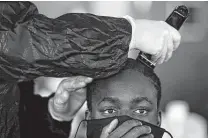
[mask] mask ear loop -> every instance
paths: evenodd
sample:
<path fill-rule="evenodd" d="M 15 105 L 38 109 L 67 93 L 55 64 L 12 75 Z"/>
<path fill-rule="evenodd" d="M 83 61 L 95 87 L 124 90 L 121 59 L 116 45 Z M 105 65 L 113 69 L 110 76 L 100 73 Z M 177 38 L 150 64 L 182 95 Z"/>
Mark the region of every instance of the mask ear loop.
<path fill-rule="evenodd" d="M 173 138 L 172 134 L 169 132 L 165 130 L 166 133 L 169 134 L 170 137 Z"/>
<path fill-rule="evenodd" d="M 77 134 L 82 122 L 87 121 L 85 118 L 84 120 L 82 120 L 79 124 L 75 134 L 74 138 L 76 138 Z"/>

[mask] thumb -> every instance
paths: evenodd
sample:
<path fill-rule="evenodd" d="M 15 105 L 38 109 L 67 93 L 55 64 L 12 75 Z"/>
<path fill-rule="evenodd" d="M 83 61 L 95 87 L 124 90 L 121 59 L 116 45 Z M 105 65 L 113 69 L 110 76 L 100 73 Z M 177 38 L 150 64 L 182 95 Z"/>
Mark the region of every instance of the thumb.
<path fill-rule="evenodd" d="M 104 127 L 102 131 L 101 136 L 100 138 L 107 138 L 111 132 L 115 129 L 118 123 L 118 119 L 114 119 L 111 123 Z"/>

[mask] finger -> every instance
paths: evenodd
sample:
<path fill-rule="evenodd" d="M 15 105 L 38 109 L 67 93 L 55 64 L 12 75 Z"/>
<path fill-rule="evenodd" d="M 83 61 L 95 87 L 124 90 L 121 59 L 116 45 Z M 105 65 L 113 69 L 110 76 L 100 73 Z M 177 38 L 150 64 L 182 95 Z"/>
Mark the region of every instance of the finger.
<path fill-rule="evenodd" d="M 73 91 L 75 89 L 73 83 L 72 85 L 72 80 L 70 79 L 66 80 L 63 80 L 59 85 L 56 91 L 56 94 L 60 94 L 64 92 L 65 91 Z M 77 87 L 81 87 L 85 85 L 84 83 L 81 83 L 76 85 Z"/>
<path fill-rule="evenodd" d="M 86 88 L 83 88 L 79 89 L 74 92 L 79 93 L 81 94 L 86 93 L 87 89 L 86 91 Z"/>
<path fill-rule="evenodd" d="M 65 111 L 68 105 L 67 102 L 63 102 L 62 99 L 55 97 L 53 99 L 53 105 L 54 109 L 58 112 L 62 112 Z"/>
<path fill-rule="evenodd" d="M 68 85 L 69 90 L 71 88 L 76 89 L 82 88 L 86 86 L 87 84 L 84 80 L 84 76 L 80 76 L 72 78 L 72 81 L 70 81 L 70 87 Z"/>
<path fill-rule="evenodd" d="M 168 31 L 165 31 L 160 39 L 162 39 L 157 41 L 159 42 L 158 45 L 161 45 L 162 48 L 161 51 L 160 51 L 155 55 L 152 56 L 152 61 L 155 63 L 159 62 L 158 61 L 161 57 L 165 48 L 167 47 L 165 47 L 166 45 L 166 38 L 168 34 Z"/>
<path fill-rule="evenodd" d="M 65 91 L 59 95 L 56 95 L 54 98 L 56 103 L 58 104 L 62 104 L 66 103 L 68 99 L 70 94 L 68 93 L 70 92 Z"/>
<path fill-rule="evenodd" d="M 173 48 L 174 51 L 178 48 L 181 42 L 181 36 L 179 40 L 173 40 L 174 47 Z"/>
<path fill-rule="evenodd" d="M 72 98 L 73 96 L 72 102 L 74 100 L 78 100 L 80 102 L 84 102 L 86 99 L 86 95 L 87 91 L 86 88 L 83 88 L 76 90 L 71 93 Z"/>
<path fill-rule="evenodd" d="M 82 88 L 86 86 L 86 83 L 81 81 L 79 82 L 76 81 L 76 78 L 69 78 L 71 79 L 66 79 L 62 81 L 59 85 L 57 89 L 56 94 L 60 94 L 65 91 L 74 91 L 76 89 Z"/>
<path fill-rule="evenodd" d="M 76 81 L 80 82 L 91 83 L 93 79 L 94 78 L 83 76 L 76 76 Z"/>
<path fill-rule="evenodd" d="M 101 136 L 100 138 L 107 138 L 111 132 L 115 129 L 118 123 L 118 119 L 114 119 L 110 124 L 104 127 L 102 131 Z"/>
<path fill-rule="evenodd" d="M 162 64 L 164 62 L 167 52 L 167 43 L 168 39 L 167 41 L 167 36 L 165 36 L 163 49 L 161 57 L 157 60 L 157 64 Z"/>
<path fill-rule="evenodd" d="M 153 63 L 157 63 L 157 62 L 160 58 L 162 55 L 162 54 L 164 47 L 163 47 L 160 53 L 156 54 L 157 55 L 152 55 L 151 59 Z"/>
<path fill-rule="evenodd" d="M 172 53 L 174 52 L 168 52 L 165 60 L 166 63 L 169 59 L 170 61 L 171 56 L 172 58 Z"/>
<path fill-rule="evenodd" d="M 152 134 L 147 134 L 149 135 L 141 136 L 141 138 L 154 138 L 154 135 Z"/>
<path fill-rule="evenodd" d="M 157 63 L 157 62 L 161 56 L 162 54 L 162 52 L 161 52 L 157 55 L 152 55 L 151 59 L 153 63 Z M 163 52 L 163 49 L 162 50 Z"/>
<path fill-rule="evenodd" d="M 176 50 L 180 44 L 181 40 L 181 36 L 179 32 L 179 31 L 172 27 L 173 26 L 168 25 L 168 28 L 172 37 L 174 46 L 173 49 L 174 50 Z"/>
<path fill-rule="evenodd" d="M 126 121 L 122 124 L 109 135 L 109 138 L 119 137 L 123 137 L 122 136 L 133 128 L 137 126 L 141 126 L 142 124 L 140 121 L 136 120 L 130 120 Z"/>
<path fill-rule="evenodd" d="M 93 79 L 89 77 L 81 76 L 77 76 L 73 78 L 72 77 L 71 85 L 70 83 L 70 88 L 77 89 L 79 89 L 85 87 L 88 83 L 92 82 Z"/>
<path fill-rule="evenodd" d="M 160 62 L 162 57 L 166 55 L 164 53 L 166 48 L 165 43 L 163 47 L 163 48 L 160 54 L 158 55 L 156 56 L 158 57 L 154 57 L 154 61 L 152 62 L 159 64 L 159 62 Z"/>
<path fill-rule="evenodd" d="M 135 127 L 123 136 L 123 138 L 137 138 L 141 136 L 146 134 L 150 134 L 151 132 L 151 128 L 148 126 L 138 126 L 136 127 Z"/>
<path fill-rule="evenodd" d="M 165 63 L 166 62 L 171 58 L 173 50 L 173 44 L 172 37 L 173 36 L 169 35 L 167 41 L 167 51 L 165 59 Z"/>
<path fill-rule="evenodd" d="M 74 95 L 74 94 L 77 96 L 73 97 L 77 99 L 75 100 L 84 101 L 86 100 L 86 88 L 82 88 L 77 90 L 72 91 L 72 93 L 71 93 L 67 91 L 65 91 L 60 94 L 55 95 L 54 98 L 54 103 L 58 106 L 67 106 L 64 104 L 68 104 L 68 102 L 70 95 Z"/>
<path fill-rule="evenodd" d="M 165 46 L 162 54 L 158 61 L 158 64 L 162 64 L 164 62 L 167 52 L 167 46 Z"/>
<path fill-rule="evenodd" d="M 58 106 L 65 106 L 65 105 L 67 102 L 69 97 L 69 93 L 66 91 L 58 95 L 55 95 L 54 98 L 54 104 Z"/>

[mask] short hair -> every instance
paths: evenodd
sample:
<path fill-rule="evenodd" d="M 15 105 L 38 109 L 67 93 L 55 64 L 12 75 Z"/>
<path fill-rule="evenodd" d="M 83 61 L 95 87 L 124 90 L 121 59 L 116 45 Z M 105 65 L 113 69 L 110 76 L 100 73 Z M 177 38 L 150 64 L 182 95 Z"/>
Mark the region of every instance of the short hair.
<path fill-rule="evenodd" d="M 107 78 L 108 79 L 112 77 L 116 76 L 123 72 L 127 70 L 131 70 L 136 71 L 140 73 L 146 77 L 154 86 L 157 91 L 157 106 L 159 107 L 160 102 L 161 98 L 161 83 L 159 77 L 155 74 L 154 70 L 150 68 L 143 64 L 140 60 L 128 59 L 126 64 L 124 68 L 118 73 L 114 75 Z M 87 86 L 87 102 L 88 110 L 91 111 L 92 109 L 92 98 L 96 93 L 95 89 L 97 85 L 99 82 L 99 80 L 94 80 L 92 83 Z M 106 78 L 105 78 L 101 80 L 104 81 L 105 81 Z"/>

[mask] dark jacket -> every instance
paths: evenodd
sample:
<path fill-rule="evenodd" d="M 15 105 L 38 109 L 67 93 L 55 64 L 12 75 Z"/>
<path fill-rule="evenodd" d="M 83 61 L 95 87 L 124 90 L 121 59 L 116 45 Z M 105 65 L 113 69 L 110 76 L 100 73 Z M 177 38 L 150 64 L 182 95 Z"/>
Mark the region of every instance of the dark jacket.
<path fill-rule="evenodd" d="M 48 97 L 42 97 L 38 95 L 34 95 L 34 83 L 33 81 L 29 81 L 27 82 L 22 82 L 18 84 L 20 91 L 21 96 L 20 98 L 20 102 L 19 106 L 20 106 L 19 110 L 20 128 L 20 134 L 21 138 L 68 138 L 70 133 L 72 120 L 68 122 L 60 122 L 53 119 L 48 111 L 48 100 L 54 95 L 52 95 Z"/>
<path fill-rule="evenodd" d="M 40 76 L 55 77 L 65 77 L 78 74 L 93 77 L 94 79 L 107 77 L 116 73 L 126 64 L 128 47 L 131 39 L 131 26 L 129 22 L 122 18 L 116 18 L 100 16 L 89 14 L 74 13 L 66 14 L 58 18 L 54 19 L 47 18 L 46 16 L 39 14 L 35 5 L 29 2 L 0 2 L 0 138 L 16 138 L 20 137 L 19 116 L 19 108 L 20 92 L 17 84 L 20 82 L 32 80 Z"/>

